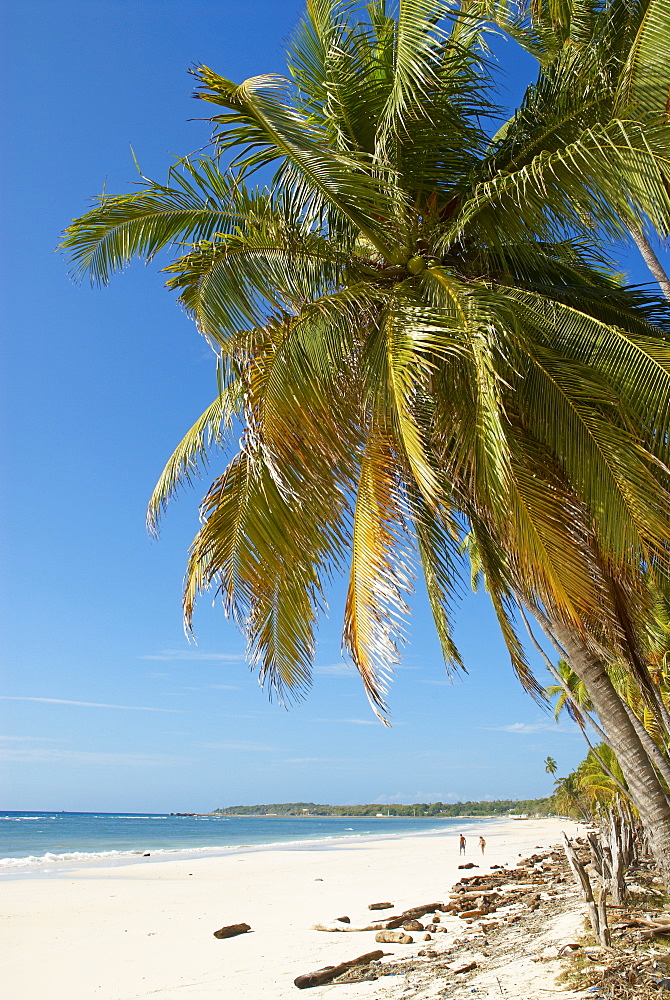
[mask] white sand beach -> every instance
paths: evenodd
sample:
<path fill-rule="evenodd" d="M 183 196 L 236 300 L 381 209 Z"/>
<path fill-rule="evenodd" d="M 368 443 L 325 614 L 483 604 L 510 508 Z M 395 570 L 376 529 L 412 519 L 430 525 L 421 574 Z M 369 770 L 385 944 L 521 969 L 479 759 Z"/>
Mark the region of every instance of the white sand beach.
<path fill-rule="evenodd" d="M 571 822 L 549 819 L 473 824 L 467 832 L 467 857 L 458 857 L 458 834 L 409 835 L 380 840 L 296 849 L 269 849 L 218 857 L 142 861 L 109 867 L 79 868 L 67 874 L 0 882 L 2 929 L 0 980 L 7 1000 L 178 1000 L 189 997 L 211 1000 L 278 1000 L 301 995 L 351 1000 L 397 996 L 399 977 L 389 976 L 374 982 L 324 986 L 300 992 L 293 984 L 295 976 L 350 959 L 379 947 L 399 958 L 415 954 L 425 945 L 417 933 L 413 945 L 375 945 L 374 932 L 324 933 L 311 929 L 315 923 L 327 923 L 344 914 L 360 925 L 384 914 L 368 912 L 369 903 L 391 900 L 398 911 L 422 904 L 447 900 L 451 887 L 462 875 L 487 872 L 491 864 L 509 864 L 560 841 L 563 828 L 572 836 L 577 828 Z M 241 922 L 251 924 L 252 932 L 227 940 L 214 939 L 213 932 L 221 926 Z M 537 993 L 530 983 L 518 995 L 529 999 L 546 995 L 547 972 Z M 481 857 L 476 842 L 481 831 L 487 839 L 486 858 Z M 465 859 L 481 866 L 469 873 L 457 870 Z M 452 939 L 460 927 L 438 936 L 440 947 Z"/>

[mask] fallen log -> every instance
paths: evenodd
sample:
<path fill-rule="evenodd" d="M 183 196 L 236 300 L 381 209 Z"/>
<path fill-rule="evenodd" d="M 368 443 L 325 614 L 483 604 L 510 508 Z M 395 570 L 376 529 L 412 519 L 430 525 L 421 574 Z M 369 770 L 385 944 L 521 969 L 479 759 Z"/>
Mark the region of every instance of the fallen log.
<path fill-rule="evenodd" d="M 314 930 L 333 933 L 337 932 L 342 933 L 349 933 L 369 931 L 375 931 L 379 930 L 379 924 L 373 924 L 361 926 L 354 926 L 346 925 L 342 926 L 335 924 L 316 924 L 311 927 Z"/>
<path fill-rule="evenodd" d="M 250 925 L 244 923 L 225 926 L 213 932 L 213 936 L 218 939 L 226 939 L 246 933 L 251 930 Z"/>
<path fill-rule="evenodd" d="M 385 921 L 385 929 L 394 929 L 402 926 L 402 924 L 408 920 L 414 919 L 418 919 L 428 913 L 432 913 L 439 910 L 444 912 L 444 904 L 440 903 L 428 904 L 411 908 L 405 911 L 401 914 Z"/>
<path fill-rule="evenodd" d="M 393 908 L 394 904 L 390 902 L 379 902 L 377 903 L 369 904 L 368 909 L 371 910 L 380 910 L 384 909 Z"/>
<path fill-rule="evenodd" d="M 479 889 L 458 893 L 450 893 L 450 899 L 455 900 L 459 900 L 476 899 L 482 896 L 487 897 L 487 896 L 500 895 L 500 890 L 496 889 L 484 890 Z"/>
<path fill-rule="evenodd" d="M 335 966 L 328 966 L 314 972 L 298 976 L 294 981 L 294 985 L 300 989 L 310 988 L 328 983 L 356 966 L 369 964 L 382 958 L 385 953 L 381 950 L 376 950 Z"/>

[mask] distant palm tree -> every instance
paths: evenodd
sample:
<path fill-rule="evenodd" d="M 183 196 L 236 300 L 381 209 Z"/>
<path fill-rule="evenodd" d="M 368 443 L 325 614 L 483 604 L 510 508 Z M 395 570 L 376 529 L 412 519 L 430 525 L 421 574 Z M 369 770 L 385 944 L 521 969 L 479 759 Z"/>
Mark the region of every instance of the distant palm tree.
<path fill-rule="evenodd" d="M 556 773 L 557 769 L 557 764 L 556 760 L 552 756 L 548 756 L 545 761 L 545 771 L 552 776 Z"/>
<path fill-rule="evenodd" d="M 290 81 L 273 75 L 234 84 L 201 66 L 198 96 L 215 106 L 215 159 L 184 160 L 167 179 L 128 196 L 106 197 L 68 229 L 65 244 L 79 270 L 102 282 L 135 255 L 147 257 L 180 240 L 168 281 L 218 354 L 219 393 L 173 454 L 150 503 L 151 526 L 180 482 L 193 476 L 207 453 L 238 420 L 243 428 L 241 448 L 207 492 L 187 574 L 185 613 L 189 625 L 198 593 L 213 586 L 248 638 L 250 658 L 279 696 L 298 693 L 309 684 L 316 622 L 332 572 L 349 567 L 343 640 L 376 710 L 384 717 L 386 679 L 398 657 L 414 561 L 420 561 L 446 663 L 462 666 L 451 635 L 450 608 L 460 571 L 460 536 L 469 527 L 514 666 L 526 687 L 541 697 L 513 623 L 517 600 L 545 617 L 581 672 L 602 722 L 626 750 L 620 762 L 648 808 L 645 817 L 657 855 L 670 858 L 670 803 L 594 651 L 607 649 L 635 669 L 631 637 L 647 606 L 646 570 L 670 573 L 670 322 L 662 300 L 620 282 L 595 235 L 613 235 L 648 218 L 660 229 L 670 218 L 670 127 L 619 118 L 585 127 L 564 146 L 557 128 L 543 145 L 520 114 L 491 142 L 478 123 L 493 112 L 482 24 L 439 0 L 400 0 L 397 19 L 379 0 L 358 11 L 346 0 L 308 0 L 308 13 L 289 50 Z M 274 163 L 278 170 L 271 190 L 247 190 L 243 176 Z"/>

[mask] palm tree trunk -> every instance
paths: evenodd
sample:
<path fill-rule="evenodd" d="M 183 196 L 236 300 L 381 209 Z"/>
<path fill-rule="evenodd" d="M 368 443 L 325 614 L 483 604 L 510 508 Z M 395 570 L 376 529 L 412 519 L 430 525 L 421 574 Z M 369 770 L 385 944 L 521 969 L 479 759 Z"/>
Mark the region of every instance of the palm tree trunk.
<path fill-rule="evenodd" d="M 614 687 L 602 661 L 592 654 L 564 624 L 551 620 L 551 628 L 566 652 L 571 666 L 584 685 L 596 712 L 614 748 L 623 773 L 637 806 L 652 851 L 664 881 L 670 885 L 670 802 L 638 734 L 627 713 L 620 697 Z"/>
<path fill-rule="evenodd" d="M 629 231 L 643 259 L 651 273 L 658 283 L 665 297 L 670 300 L 670 280 L 651 245 L 648 241 L 641 228 L 631 226 Z"/>
<path fill-rule="evenodd" d="M 624 706 L 634 726 L 647 753 L 665 782 L 670 788 L 670 764 L 636 715 L 630 707 L 624 701 Z"/>

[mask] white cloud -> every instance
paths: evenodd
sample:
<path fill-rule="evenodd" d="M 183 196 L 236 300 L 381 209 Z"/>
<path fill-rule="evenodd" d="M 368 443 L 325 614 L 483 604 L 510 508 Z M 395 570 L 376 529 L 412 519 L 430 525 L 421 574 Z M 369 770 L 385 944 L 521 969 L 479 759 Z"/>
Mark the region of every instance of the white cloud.
<path fill-rule="evenodd" d="M 139 659 L 157 661 L 199 661 L 222 662 L 244 662 L 245 658 L 244 654 L 240 653 L 231 654 L 223 653 L 210 653 L 198 650 L 188 650 L 168 649 L 155 654 L 147 654 L 140 657 Z"/>
<path fill-rule="evenodd" d="M 503 726 L 494 726 L 478 727 L 488 730 L 524 735 L 547 731 L 549 732 L 574 733 L 577 727 L 561 725 L 551 721 L 547 720 L 530 723 L 518 722 Z"/>
<path fill-rule="evenodd" d="M 86 707 L 112 709 L 169 713 L 181 713 L 181 710 L 162 708 L 139 706 L 132 706 L 102 703 L 92 703 L 73 700 L 38 697 L 16 696 L 0 695 L 0 700 L 6 700 L 21 701 Z"/>
<path fill-rule="evenodd" d="M 458 797 L 451 793 L 447 793 L 436 791 L 430 791 L 418 790 L 412 793 L 397 793 L 392 795 L 380 796 L 372 800 L 372 804 L 410 804 L 419 802 L 430 803 L 439 801 L 443 802 L 456 801 Z"/>

